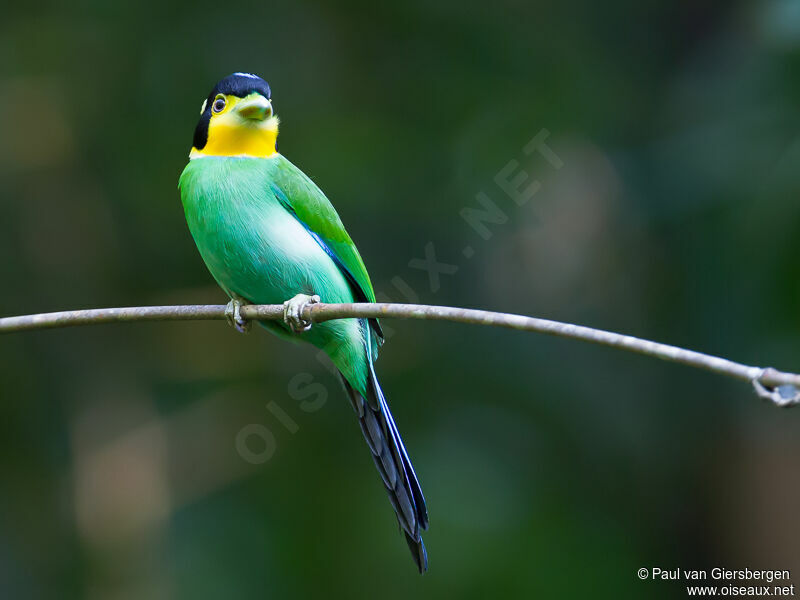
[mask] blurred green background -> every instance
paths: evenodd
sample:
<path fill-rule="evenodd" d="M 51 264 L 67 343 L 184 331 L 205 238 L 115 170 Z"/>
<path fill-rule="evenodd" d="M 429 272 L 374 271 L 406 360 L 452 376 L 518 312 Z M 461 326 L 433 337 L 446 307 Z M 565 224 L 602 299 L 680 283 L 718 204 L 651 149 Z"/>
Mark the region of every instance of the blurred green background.
<path fill-rule="evenodd" d="M 235 70 L 254 71 L 269 81 L 282 123 L 280 149 L 326 190 L 356 240 L 381 297 L 524 313 L 626 332 L 761 365 L 800 369 L 800 112 L 800 4 L 792 0 L 689 2 L 618 0 L 370 3 L 93 2 L 9 4 L 0 23 L 0 315 L 103 306 L 225 302 L 202 263 L 186 228 L 176 187 L 203 99 L 217 80 Z M 638 580 L 638 567 L 800 569 L 800 409 L 782 411 L 758 401 L 747 384 L 625 353 L 523 333 L 457 324 L 386 321 L 392 333 L 377 368 L 428 498 L 430 573 L 417 576 L 344 393 L 311 349 L 281 342 L 261 331 L 242 337 L 220 322 L 116 325 L 7 335 L 0 339 L 0 596 L 7 598 L 284 598 L 685 597 L 679 583 Z M 509 217 L 484 240 L 458 215 L 482 191 Z M 495 183 L 495 175 L 512 160 L 542 187 L 520 208 Z M 430 244 L 452 271 L 432 287 L 426 272 L 408 265 Z M 561 169 L 522 147 L 545 128 Z"/>

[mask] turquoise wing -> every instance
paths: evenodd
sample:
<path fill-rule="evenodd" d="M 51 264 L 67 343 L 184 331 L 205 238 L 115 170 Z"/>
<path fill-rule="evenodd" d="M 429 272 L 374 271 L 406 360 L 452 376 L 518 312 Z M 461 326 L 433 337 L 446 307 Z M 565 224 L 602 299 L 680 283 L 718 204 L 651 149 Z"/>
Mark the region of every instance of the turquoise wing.
<path fill-rule="evenodd" d="M 375 293 L 365 265 L 354 243 L 348 234 L 338 214 L 332 204 L 316 184 L 297 167 L 280 154 L 273 172 L 274 192 L 278 198 L 322 245 L 350 281 L 357 299 L 364 302 L 375 302 Z M 383 335 L 377 320 L 370 320 L 381 339 Z"/>

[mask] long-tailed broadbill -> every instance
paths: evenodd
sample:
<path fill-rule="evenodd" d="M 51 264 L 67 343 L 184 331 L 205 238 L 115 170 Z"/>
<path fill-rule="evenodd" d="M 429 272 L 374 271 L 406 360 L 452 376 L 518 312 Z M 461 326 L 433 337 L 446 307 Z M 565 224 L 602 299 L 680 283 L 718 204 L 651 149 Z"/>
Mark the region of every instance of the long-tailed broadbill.
<path fill-rule="evenodd" d="M 302 317 L 309 303 L 375 302 L 375 295 L 365 264 L 330 201 L 312 180 L 276 150 L 279 120 L 273 109 L 270 87 L 261 77 L 237 72 L 219 81 L 203 103 L 188 162 L 178 182 L 187 223 L 200 253 L 212 276 L 230 298 L 227 312 L 230 322 L 242 332 L 249 326 L 239 312 L 243 304 L 284 304 L 284 320 L 259 323 L 278 337 L 307 342 L 325 351 L 338 370 L 419 572 L 427 569 L 427 556 L 420 532 L 429 526 L 426 505 L 419 483 L 375 373 L 374 364 L 383 336 L 379 321 L 353 318 L 333 320 L 312 325 Z"/>

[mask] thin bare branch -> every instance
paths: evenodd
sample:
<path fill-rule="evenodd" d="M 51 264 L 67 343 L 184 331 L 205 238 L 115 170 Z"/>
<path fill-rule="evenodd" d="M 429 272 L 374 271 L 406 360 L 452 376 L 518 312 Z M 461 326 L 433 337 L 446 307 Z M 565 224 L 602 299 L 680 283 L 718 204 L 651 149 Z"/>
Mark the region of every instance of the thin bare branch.
<path fill-rule="evenodd" d="M 305 308 L 304 317 L 316 323 L 343 318 L 391 318 L 452 321 L 462 323 L 502 327 L 563 337 L 621 349 L 706 370 L 751 382 L 759 396 L 781 406 L 800 404 L 800 374 L 784 372 L 774 369 L 746 365 L 715 356 L 617 333 L 562 322 L 519 315 L 453 307 L 407 304 L 376 303 L 372 304 L 328 304 L 318 303 Z M 206 320 L 225 320 L 225 305 L 185 305 L 97 309 L 59 312 L 0 318 L 0 333 L 105 323 L 141 321 Z M 283 318 L 283 305 L 249 305 L 243 307 L 241 313 L 244 318 L 252 320 L 279 320 Z"/>

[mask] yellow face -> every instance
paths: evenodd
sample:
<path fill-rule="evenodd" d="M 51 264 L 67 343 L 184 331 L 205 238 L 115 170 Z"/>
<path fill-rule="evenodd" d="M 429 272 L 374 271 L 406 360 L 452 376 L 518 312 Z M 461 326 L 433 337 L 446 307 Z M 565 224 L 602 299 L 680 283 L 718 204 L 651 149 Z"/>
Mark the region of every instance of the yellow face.
<path fill-rule="evenodd" d="M 276 148 L 279 121 L 272 108 L 271 101 L 256 91 L 242 98 L 229 94 L 217 94 L 211 103 L 206 144 L 201 148 L 193 147 L 190 153 L 190 159 L 212 156 L 233 156 L 267 158 L 277 153 Z M 203 118 L 209 109 L 205 100 L 201 109 Z"/>

